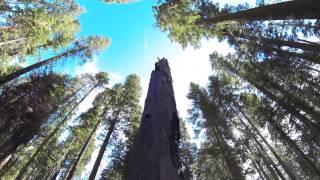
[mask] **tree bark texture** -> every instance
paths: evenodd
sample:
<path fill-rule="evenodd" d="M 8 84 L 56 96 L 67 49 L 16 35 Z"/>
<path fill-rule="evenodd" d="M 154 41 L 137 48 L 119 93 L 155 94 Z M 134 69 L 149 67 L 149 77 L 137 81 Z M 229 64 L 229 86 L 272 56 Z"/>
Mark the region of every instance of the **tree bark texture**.
<path fill-rule="evenodd" d="M 320 7 L 320 0 L 292 0 L 294 1 L 289 1 L 258 7 L 246 10 L 228 14 L 210 18 L 202 20 L 204 23 L 211 24 L 217 23 L 225 21 L 253 21 L 274 20 L 284 20 L 289 19 L 293 20 L 302 19 L 317 19 L 320 17 L 320 13 L 319 9 Z"/>
<path fill-rule="evenodd" d="M 130 167 L 130 171 L 129 180 L 174 180 L 183 179 L 180 167 L 180 161 L 178 153 L 178 145 L 180 137 L 179 122 L 179 118 L 178 118 L 170 70 L 167 59 L 160 59 L 155 65 L 155 70 L 152 72 L 147 97 L 145 101 L 144 111 L 142 117 L 141 124 L 134 147 L 135 147 L 134 154 Z"/>

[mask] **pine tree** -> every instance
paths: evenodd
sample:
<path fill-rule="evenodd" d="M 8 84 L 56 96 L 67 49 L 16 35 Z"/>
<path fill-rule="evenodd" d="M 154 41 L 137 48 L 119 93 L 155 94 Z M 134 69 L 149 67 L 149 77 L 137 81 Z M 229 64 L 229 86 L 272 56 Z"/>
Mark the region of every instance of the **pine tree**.
<path fill-rule="evenodd" d="M 132 113 L 135 112 L 138 107 L 140 93 L 141 89 L 139 79 L 136 75 L 129 75 L 123 85 L 119 84 L 114 85 L 114 87 L 105 93 L 108 97 L 108 102 L 110 110 L 110 117 L 106 117 L 108 125 L 108 131 L 104 139 L 99 151 L 98 156 L 95 161 L 94 165 L 90 174 L 89 179 L 94 179 L 99 167 L 103 156 L 109 142 L 112 134 L 116 129 L 119 122 L 124 120 L 129 121 L 135 117 L 131 117 Z"/>
<path fill-rule="evenodd" d="M 70 117 L 81 103 L 82 102 L 83 102 L 90 93 L 97 88 L 102 87 L 108 83 L 108 78 L 106 73 L 101 72 L 101 73 L 96 74 L 96 75 L 93 82 L 92 82 L 91 86 L 88 91 L 71 109 L 63 118 L 53 129 L 42 141 L 40 145 L 37 148 L 37 149 L 31 156 L 28 160 L 19 171 L 19 176 L 18 174 L 17 178 L 21 178 L 27 170 L 27 169 L 32 162 L 33 162 L 36 157 L 42 150 L 47 144 L 50 140 L 50 139 L 54 137 L 64 124 L 68 121 Z"/>
<path fill-rule="evenodd" d="M 64 58 L 67 58 L 71 56 L 76 56 L 80 57 L 82 61 L 85 61 L 91 58 L 92 58 L 93 54 L 102 50 L 108 46 L 109 42 L 109 40 L 104 38 L 98 37 L 92 37 L 79 41 L 74 42 L 74 47 L 67 51 L 51 58 L 47 59 L 31 65 L 12 73 L 0 78 L 0 85 L 2 85 L 20 76 L 36 69 L 53 63 Z"/>
<path fill-rule="evenodd" d="M 56 111 L 60 103 L 64 98 L 64 92 L 68 87 L 64 84 L 67 80 L 67 76 L 62 76 L 52 73 L 41 75 L 34 75 L 27 79 L 27 81 L 15 87 L 3 89 L 0 101 L 4 105 L 1 109 L 1 151 L 0 161 L 3 161 L 9 154 L 14 153 L 17 148 L 22 144 L 26 144 L 30 140 L 38 133 L 42 124 L 48 119 L 50 115 Z M 6 103 L 12 101 L 14 101 L 6 105 Z M 22 96 L 18 97 L 17 98 L 17 94 Z M 20 113 L 15 113 L 17 111 Z"/>
<path fill-rule="evenodd" d="M 27 56 L 33 56 L 39 53 L 43 50 L 54 49 L 56 50 L 60 48 L 65 47 L 75 39 L 75 36 L 79 29 L 79 23 L 76 17 L 82 12 L 82 8 L 72 0 L 60 0 L 52 2 L 44 1 L 28 1 L 20 2 L 22 1 L 12 2 L 1 2 L 0 8 L 1 10 L 0 16 L 5 19 L 0 30 L 0 48 L 2 52 L 0 59 L 1 68 L 0 69 L 0 75 L 8 74 L 7 73 L 11 59 L 18 58 L 23 62 Z"/>

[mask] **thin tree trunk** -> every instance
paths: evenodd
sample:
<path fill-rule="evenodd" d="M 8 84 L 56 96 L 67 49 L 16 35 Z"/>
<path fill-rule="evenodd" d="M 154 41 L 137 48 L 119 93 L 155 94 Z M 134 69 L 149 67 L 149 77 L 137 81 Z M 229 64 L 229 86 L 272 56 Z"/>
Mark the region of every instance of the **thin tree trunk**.
<path fill-rule="evenodd" d="M 269 180 L 270 178 L 264 170 L 262 166 L 261 167 L 261 163 L 257 162 L 254 158 L 250 158 L 252 161 L 253 165 L 258 172 L 260 176 L 262 179 L 266 179 Z M 253 154 L 253 153 L 249 145 L 247 144 L 244 145 L 248 148 L 246 150 L 248 154 Z M 259 172 L 260 171 L 262 172 Z"/>
<path fill-rule="evenodd" d="M 257 149 L 259 153 L 263 158 L 266 163 L 267 167 L 270 170 L 268 171 L 273 171 L 275 170 L 277 174 L 282 180 L 286 180 L 286 179 L 283 175 L 282 173 L 277 166 L 273 161 L 268 155 L 265 149 L 261 143 L 254 137 L 254 140 L 257 145 L 258 145 L 258 149 Z M 276 179 L 278 179 L 277 177 Z"/>
<path fill-rule="evenodd" d="M 319 43 L 318 42 L 314 42 L 303 39 L 296 39 L 299 41 L 306 43 L 315 45 L 319 45 Z"/>
<path fill-rule="evenodd" d="M 278 167 L 272 159 L 271 160 L 269 156 L 266 157 L 267 153 L 266 155 L 267 152 L 264 150 L 266 149 L 261 149 L 266 153 L 264 154 L 263 155 L 266 159 L 267 161 L 271 162 L 271 165 L 273 168 L 277 173 L 277 175 L 281 178 L 279 179 L 285 180 L 286 180 L 286 179 L 283 174 L 279 169 Z"/>
<path fill-rule="evenodd" d="M 238 107 L 238 111 L 240 112 L 250 125 L 253 129 L 267 146 L 277 160 L 292 180 L 297 180 L 296 176 L 292 171 L 285 163 L 276 152 L 274 149 L 267 141 L 264 137 L 255 126 L 251 121 L 246 115 L 246 114 L 241 111 L 240 107 Z M 248 130 L 249 128 L 244 122 L 240 116 L 239 119 L 240 121 Z M 233 109 L 234 112 L 238 114 L 237 111 L 236 111 Z M 256 142 L 260 142 L 259 141 L 255 139 Z M 256 138 L 254 135 L 253 138 Z"/>
<path fill-rule="evenodd" d="M 284 58 L 291 57 L 295 57 L 300 58 L 306 61 L 317 64 L 320 64 L 320 57 L 307 55 L 306 54 L 302 54 L 288 51 L 283 50 L 279 48 L 271 48 L 272 50 L 276 52 L 281 56 Z M 315 70 L 318 71 L 320 70 Z"/>
<path fill-rule="evenodd" d="M 226 152 L 222 152 L 222 154 L 224 158 L 228 169 L 230 174 L 231 174 L 231 179 L 243 180 L 245 179 L 241 172 L 242 171 L 237 162 L 233 156 L 233 154 L 228 144 L 223 140 L 222 134 L 218 129 L 216 124 L 214 130 L 215 131 L 213 131 L 218 142 L 218 143 L 222 149 Z"/>
<path fill-rule="evenodd" d="M 12 157 L 13 154 L 10 154 L 0 162 L 0 170 L 9 162 Z"/>
<path fill-rule="evenodd" d="M 271 44 L 279 46 L 287 46 L 291 48 L 296 48 L 317 53 L 319 53 L 320 44 L 315 44 L 303 43 L 294 41 L 290 41 L 278 39 L 272 39 L 260 37 L 259 38 L 253 37 L 249 37 L 249 39 L 256 39 L 261 40 L 261 41 L 266 43 L 267 44 Z"/>
<path fill-rule="evenodd" d="M 281 86 L 282 91 L 289 91 L 285 89 L 290 89 L 291 95 L 292 96 L 298 96 L 294 98 L 298 98 L 300 102 L 301 101 L 307 102 L 315 107 L 317 106 L 320 107 L 320 101 L 314 98 L 314 95 L 310 97 L 306 97 L 304 98 L 300 97 L 301 94 L 302 96 L 305 92 L 304 88 L 301 87 L 295 83 L 289 82 L 288 81 L 287 77 L 282 75 L 282 71 L 280 74 L 276 72 L 272 71 L 269 71 L 268 74 L 263 76 L 269 76 L 271 80 L 272 80 L 274 84 L 275 82 Z M 292 66 L 289 64 L 287 64 L 281 60 L 274 61 L 278 64 L 274 64 L 271 66 L 269 66 L 268 62 L 261 64 L 261 63 L 257 66 L 262 67 L 264 67 L 264 70 L 268 68 L 273 69 L 276 65 L 280 70 L 289 68 Z M 303 82 L 307 83 L 309 88 L 313 90 L 313 92 L 317 90 L 317 85 L 308 79 L 306 78 L 301 78 Z M 289 72 L 285 71 L 285 69 L 283 74 L 285 74 Z M 286 92 L 282 94 L 290 94 Z M 287 88 L 282 88 L 284 86 Z M 262 68 L 259 69 L 263 70 Z M 290 99 L 290 98 L 291 97 L 287 98 Z"/>
<path fill-rule="evenodd" d="M 267 84 L 271 87 L 275 89 L 282 94 L 286 102 L 296 109 L 301 109 L 314 119 L 318 119 L 319 116 L 320 118 L 320 113 L 315 110 L 316 109 L 309 104 L 310 100 L 307 100 L 304 98 L 295 97 L 298 95 L 291 93 L 292 89 L 289 91 L 284 89 L 283 86 L 279 85 L 272 77 L 265 73 L 265 69 L 264 69 L 260 66 L 254 63 L 251 63 L 249 64 L 253 66 L 253 70 L 252 68 L 247 66 L 249 68 L 245 69 L 249 72 L 252 72 L 252 74 L 257 73 L 255 70 L 259 70 L 260 71 L 258 75 L 262 78 L 263 82 Z"/>
<path fill-rule="evenodd" d="M 180 159 L 178 153 L 178 145 L 180 137 L 179 120 L 177 112 L 170 70 L 168 63 L 166 59 L 161 59 L 156 63 L 154 72 L 152 72 L 147 96 L 142 117 L 140 128 L 136 139 L 134 143 L 134 149 L 132 159 L 129 166 L 129 176 L 128 180 L 179 180 L 182 175 L 183 175 L 180 168 Z"/>
<path fill-rule="evenodd" d="M 302 69 L 304 69 L 308 71 L 314 71 L 320 73 L 320 70 L 315 69 L 309 66 L 300 60 L 298 59 L 290 60 L 290 57 L 285 56 L 281 55 L 281 59 L 277 59 L 269 60 L 267 61 L 273 61 L 273 63 L 277 63 L 272 66 L 274 66 L 276 65 L 279 69 L 284 68 L 290 68 L 290 67 L 292 63 L 295 67 L 296 66 L 298 65 L 299 70 Z M 308 84 L 311 89 L 318 94 L 320 94 L 317 92 L 320 92 L 320 88 L 319 84 L 307 78 L 300 78 L 307 84 Z M 279 75 L 273 72 L 271 72 L 276 80 L 277 82 L 279 79 L 284 83 L 288 82 L 287 81 L 286 77 Z M 297 94 L 301 94 L 305 93 L 303 89 L 294 84 L 290 83 L 290 87 L 294 88 L 294 89 L 300 93 Z M 307 102 L 311 102 L 315 105 L 313 106 L 320 106 L 320 102 L 313 98 L 309 98 Z M 268 65 L 269 62 L 265 62 L 264 65 L 262 62 L 261 66 Z M 308 75 L 312 74 L 311 72 L 310 74 L 306 74 Z M 305 76 L 305 72 L 303 72 L 304 74 Z"/>
<path fill-rule="evenodd" d="M 60 172 L 60 169 L 58 169 L 58 170 L 54 172 L 53 177 L 52 175 L 51 180 L 56 180 L 56 179 Z"/>
<path fill-rule="evenodd" d="M 22 75 L 29 72 L 41 67 L 52 63 L 62 58 L 64 58 L 73 55 L 78 52 L 85 50 L 89 46 L 85 46 L 83 47 L 72 49 L 59 55 L 58 55 L 42 61 L 26 67 L 3 77 L 0 77 L 0 86 Z"/>
<path fill-rule="evenodd" d="M 76 141 L 77 137 L 73 137 L 72 141 L 70 143 L 67 148 L 62 151 L 64 151 L 62 156 L 61 156 L 57 162 L 54 166 L 49 174 L 50 179 L 55 180 L 58 175 L 60 171 L 62 162 L 63 162 L 70 152 L 70 148 L 71 148 L 73 143 Z"/>
<path fill-rule="evenodd" d="M 36 170 L 37 166 L 38 165 L 34 165 L 32 168 L 32 170 L 28 175 L 27 177 L 22 179 L 22 180 L 26 179 L 27 180 L 29 179 L 32 174 L 33 176 L 33 172 Z"/>
<path fill-rule="evenodd" d="M 10 44 L 17 42 L 26 40 L 28 38 L 21 38 L 17 39 L 11 40 L 4 42 L 0 42 L 0 46 L 2 46 Z"/>
<path fill-rule="evenodd" d="M 16 163 L 17 161 L 18 163 L 18 158 L 16 157 L 14 157 L 14 160 L 11 159 L 13 158 L 9 159 L 13 161 L 11 161 L 9 161 L 9 162 L 5 164 L 1 170 L 0 168 L 0 177 L 4 175 L 6 172 L 6 170 L 10 170 Z"/>
<path fill-rule="evenodd" d="M 314 52 L 315 53 L 319 53 L 320 44 L 314 43 L 314 44 L 298 42 L 298 41 L 289 40 L 285 40 L 278 38 L 268 38 L 260 36 L 261 37 L 256 37 L 256 36 L 240 34 L 239 36 L 238 34 L 238 38 L 245 39 L 249 41 L 253 41 L 255 42 L 257 41 L 262 42 L 263 45 L 273 45 L 279 47 L 283 46 L 287 46 L 291 48 L 297 48 L 306 51 Z M 315 63 L 319 63 L 319 60 L 316 60 Z M 227 34 L 225 33 L 225 35 L 229 35 Z M 295 54 L 297 54 L 296 52 Z M 320 1 L 319 2 L 320 4 Z"/>
<path fill-rule="evenodd" d="M 264 161 L 266 166 L 272 177 L 272 179 L 278 179 L 277 173 L 278 175 L 279 173 L 278 171 L 276 174 L 275 170 L 276 171 L 279 169 L 274 169 L 272 168 L 270 163 L 270 159 L 266 157 L 264 153 L 261 153 L 263 152 L 259 149 L 258 148 L 258 153 L 262 158 Z M 282 179 L 285 180 L 285 178 Z"/>
<path fill-rule="evenodd" d="M 71 170 L 69 172 L 69 174 L 68 174 L 66 179 L 68 180 L 72 180 L 71 179 L 73 176 L 75 172 L 77 166 L 81 159 L 92 138 L 92 137 L 96 131 L 101 121 L 99 120 L 96 124 L 94 128 L 92 130 L 90 134 L 87 139 L 82 146 L 80 151 L 77 156 L 76 160 L 72 166 Z"/>
<path fill-rule="evenodd" d="M 268 122 L 275 128 L 277 132 L 280 136 L 283 143 L 289 146 L 295 153 L 299 158 L 299 159 L 303 160 L 306 164 L 316 175 L 320 177 L 320 171 L 315 165 L 304 153 L 294 141 L 284 132 L 283 131 L 280 126 L 276 124 L 273 120 L 269 119 L 268 118 Z"/>
<path fill-rule="evenodd" d="M 65 173 L 64 173 L 62 178 L 60 179 L 65 180 L 66 180 L 67 176 L 69 173 L 72 167 L 73 162 L 71 163 L 70 164 L 65 171 Z"/>
<path fill-rule="evenodd" d="M 90 174 L 89 179 L 90 180 L 94 180 L 96 176 L 98 170 L 102 159 L 105 151 L 110 139 L 111 135 L 113 132 L 116 124 L 118 120 L 119 112 L 118 112 L 115 117 L 112 121 L 110 126 L 108 130 L 108 132 L 103 142 L 102 146 L 101 146 L 97 157 L 93 167 Z"/>
<path fill-rule="evenodd" d="M 261 179 L 263 180 L 267 179 L 268 180 L 268 176 L 267 175 L 261 166 L 259 165 L 258 164 L 255 160 L 252 160 L 252 163 L 254 167 L 258 173 Z"/>
<path fill-rule="evenodd" d="M 303 122 L 306 126 L 316 133 L 320 133 L 320 126 L 316 124 L 311 121 L 304 115 L 300 114 L 300 112 L 291 105 L 286 102 L 281 98 L 276 97 L 275 95 L 251 79 L 244 76 L 240 72 L 227 62 L 223 61 L 223 66 L 224 66 L 233 74 L 234 74 L 247 81 L 258 90 L 262 92 L 264 94 L 270 99 L 274 101 L 285 109 L 285 110 L 293 115 Z"/>
<path fill-rule="evenodd" d="M 87 93 L 69 112 L 63 119 L 63 120 L 59 122 L 59 123 L 55 128 L 42 142 L 37 149 L 32 155 L 28 161 L 25 164 L 19 171 L 19 173 L 17 177 L 17 179 L 21 179 L 21 178 L 27 169 L 29 165 L 33 162 L 34 162 L 36 156 L 40 153 L 44 146 L 48 145 L 47 144 L 53 136 L 55 136 L 58 131 L 64 123 L 66 123 L 69 118 L 76 109 L 86 98 L 98 85 L 99 84 L 97 84 L 93 86 Z"/>
<path fill-rule="evenodd" d="M 253 21 L 276 20 L 284 20 L 289 19 L 293 20 L 302 19 L 320 19 L 320 0 L 293 0 L 295 1 L 290 1 L 258 7 L 233 13 L 228 14 L 210 18 L 200 20 L 199 24 L 200 23 L 213 24 L 225 21 Z"/>

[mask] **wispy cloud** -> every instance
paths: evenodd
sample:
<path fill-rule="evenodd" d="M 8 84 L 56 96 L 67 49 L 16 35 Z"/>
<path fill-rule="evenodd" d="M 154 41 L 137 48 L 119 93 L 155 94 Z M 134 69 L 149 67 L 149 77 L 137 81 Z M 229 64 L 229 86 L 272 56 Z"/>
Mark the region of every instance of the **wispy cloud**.
<path fill-rule="evenodd" d="M 117 72 L 108 72 L 108 73 L 110 80 L 110 85 L 114 85 L 114 84 L 123 82 L 124 80 L 124 76 Z"/>
<path fill-rule="evenodd" d="M 148 37 L 146 33 L 145 32 L 144 39 L 144 49 L 147 49 L 149 44 L 148 43 Z"/>
<path fill-rule="evenodd" d="M 93 61 L 90 61 L 81 66 L 79 64 L 76 68 L 75 71 L 75 75 L 86 74 L 84 73 L 94 74 L 98 72 L 99 72 L 98 61 L 98 59 L 95 55 L 92 60 Z"/>

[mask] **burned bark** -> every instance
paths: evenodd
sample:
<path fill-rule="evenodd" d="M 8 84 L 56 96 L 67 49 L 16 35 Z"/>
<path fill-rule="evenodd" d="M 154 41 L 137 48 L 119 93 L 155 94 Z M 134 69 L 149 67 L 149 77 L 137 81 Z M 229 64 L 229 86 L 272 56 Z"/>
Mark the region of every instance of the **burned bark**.
<path fill-rule="evenodd" d="M 178 145 L 180 137 L 179 122 L 173 88 L 171 75 L 168 63 L 166 59 L 161 59 L 156 63 L 155 68 L 151 75 L 147 97 L 145 101 L 145 105 L 140 128 L 138 134 L 134 147 L 135 147 L 133 159 L 130 164 L 130 169 L 129 180 L 167 180 L 174 180 L 183 179 L 183 174 L 181 170 L 181 165 L 178 153 Z"/>

